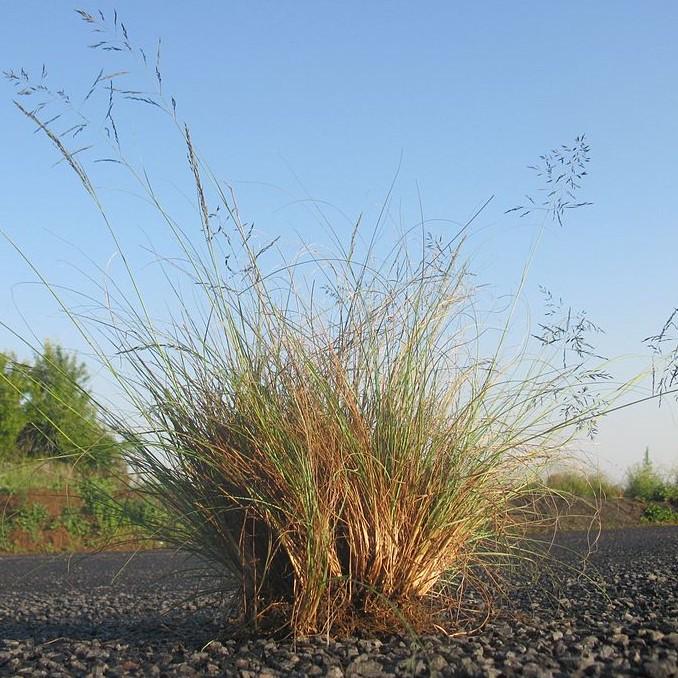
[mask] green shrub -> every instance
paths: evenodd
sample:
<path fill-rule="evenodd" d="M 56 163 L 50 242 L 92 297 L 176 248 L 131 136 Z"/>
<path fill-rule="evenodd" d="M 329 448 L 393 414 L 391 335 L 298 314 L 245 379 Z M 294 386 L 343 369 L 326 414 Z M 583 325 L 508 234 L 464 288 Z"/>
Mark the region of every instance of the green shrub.
<path fill-rule="evenodd" d="M 675 496 L 675 488 L 670 485 L 665 478 L 648 463 L 644 463 L 630 468 L 627 474 L 627 481 L 625 490 L 625 494 L 630 497 L 647 501 L 662 501 L 669 500 L 673 493 Z"/>
<path fill-rule="evenodd" d="M 148 530 L 152 531 L 166 524 L 171 519 L 166 512 L 153 499 L 141 497 L 137 498 L 128 498 L 122 506 L 122 510 L 125 522 L 130 526 L 143 527 Z"/>
<path fill-rule="evenodd" d="M 77 490 L 83 504 L 82 512 L 91 519 L 95 530 L 100 534 L 110 536 L 119 530 L 125 522 L 122 510 L 115 496 L 120 490 L 120 485 L 111 479 L 95 476 L 83 479 L 78 483 Z"/>
<path fill-rule="evenodd" d="M 641 518 L 644 522 L 653 523 L 663 523 L 678 522 L 678 512 L 672 509 L 671 506 L 664 504 L 650 503 L 644 510 Z"/>

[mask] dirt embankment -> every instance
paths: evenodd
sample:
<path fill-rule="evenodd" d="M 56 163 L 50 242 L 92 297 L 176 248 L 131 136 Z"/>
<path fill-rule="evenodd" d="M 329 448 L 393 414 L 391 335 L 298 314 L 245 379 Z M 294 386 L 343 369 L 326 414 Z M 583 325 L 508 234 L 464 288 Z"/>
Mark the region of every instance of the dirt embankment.
<path fill-rule="evenodd" d="M 114 517 L 101 511 L 94 510 L 75 491 L 43 489 L 32 489 L 18 494 L 0 490 L 0 553 L 24 554 L 35 553 L 83 552 L 103 550 L 130 550 L 144 545 L 144 541 L 127 526 L 117 525 Z M 152 542 L 151 547 L 158 547 L 157 542 Z"/>
<path fill-rule="evenodd" d="M 587 499 L 575 497 L 564 497 L 555 495 L 536 499 L 530 508 L 535 511 L 536 516 L 541 516 L 546 525 L 556 525 L 560 531 L 585 531 L 591 529 L 612 530 L 640 526 L 646 524 L 643 517 L 648 504 L 640 500 L 627 498 L 596 499 Z"/>

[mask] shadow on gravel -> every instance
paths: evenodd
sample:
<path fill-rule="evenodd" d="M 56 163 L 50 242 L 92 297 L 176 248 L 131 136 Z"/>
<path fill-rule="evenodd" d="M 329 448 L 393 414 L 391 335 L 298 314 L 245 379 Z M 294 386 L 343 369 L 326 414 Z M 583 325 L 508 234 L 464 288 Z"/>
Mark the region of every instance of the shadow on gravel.
<path fill-rule="evenodd" d="M 199 650 L 211 641 L 221 637 L 221 626 L 217 621 L 204 615 L 200 615 L 188 619 L 164 622 L 152 617 L 125 622 L 114 620 L 93 623 L 84 619 L 69 621 L 65 620 L 53 623 L 27 619 L 24 623 L 12 625 L 2 631 L 2 640 L 24 641 L 29 638 L 34 644 L 47 645 L 64 640 L 90 641 L 97 640 L 106 643 L 112 642 L 129 645 L 140 645 L 180 641 L 186 649 Z"/>

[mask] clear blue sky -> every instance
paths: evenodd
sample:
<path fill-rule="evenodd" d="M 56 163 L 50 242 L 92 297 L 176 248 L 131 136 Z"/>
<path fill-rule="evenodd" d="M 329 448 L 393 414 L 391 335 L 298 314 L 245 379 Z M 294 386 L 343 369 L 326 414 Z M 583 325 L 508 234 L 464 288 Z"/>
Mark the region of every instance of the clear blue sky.
<path fill-rule="evenodd" d="M 549 226 L 528 282 L 525 305 L 536 318 L 541 311 L 537 285 L 544 284 L 606 329 L 600 348 L 607 356 L 639 356 L 619 362 L 621 377 L 642 366 L 643 338 L 658 329 L 678 300 L 678 208 L 676 201 L 678 142 L 678 5 L 674 2 L 385 2 L 121 2 L 82 6 L 89 11 L 118 9 L 134 42 L 151 51 L 158 36 L 163 40 L 162 67 L 166 91 L 176 97 L 181 117 L 191 122 L 196 143 L 217 173 L 236 187 L 246 216 L 271 235 L 297 230 L 310 241 L 321 236 L 307 206 L 293 203 L 308 196 L 333 205 L 326 210 L 341 232 L 361 212 L 375 212 L 403 158 L 395 193 L 407 220 L 418 215 L 418 184 L 426 217 L 463 221 L 493 193 L 496 199 L 481 217 L 471 251 L 476 273 L 500 295 L 514 290 L 537 222 L 502 215 L 539 184 L 527 167 L 545 151 L 585 132 L 591 145 L 590 175 L 581 196 L 595 205 L 572 213 L 564 227 Z M 69 281 L 69 263 L 78 259 L 62 240 L 78 244 L 100 264 L 114 251 L 89 203 L 66 167 L 54 166 L 54 153 L 11 105 L 13 89 L 4 82 L 0 99 L 0 224 L 53 278 Z M 93 38 L 66 2 L 0 0 L 0 67 L 38 71 L 46 62 L 51 84 L 82 94 L 106 60 L 85 45 Z M 631 409 L 606 421 L 596 442 L 582 446 L 618 477 L 649 445 L 654 459 L 668 466 L 678 461 L 678 416 L 669 404 Z M 5 319 L 25 333 L 20 311 L 39 337 L 50 336 L 75 349 L 82 346 L 41 292 L 21 283 L 32 277 L 8 246 L 0 243 L 0 308 Z M 129 128 L 128 152 L 171 190 L 177 160 L 144 112 Z M 113 210 L 129 236 L 154 230 L 122 198 Z M 23 352 L 15 338 L 0 332 L 0 348 Z"/>

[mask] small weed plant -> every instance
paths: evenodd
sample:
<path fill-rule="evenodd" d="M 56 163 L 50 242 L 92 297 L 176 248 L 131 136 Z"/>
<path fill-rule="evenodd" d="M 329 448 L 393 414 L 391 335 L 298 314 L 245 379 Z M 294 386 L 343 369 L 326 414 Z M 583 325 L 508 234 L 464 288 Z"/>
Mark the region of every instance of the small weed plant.
<path fill-rule="evenodd" d="M 80 508 L 67 506 L 62 509 L 60 516 L 56 522 L 56 527 L 62 527 L 72 536 L 76 538 L 81 538 L 85 537 L 91 533 L 91 523 L 88 521 Z"/>
<path fill-rule="evenodd" d="M 31 503 L 22 507 L 13 518 L 13 525 L 16 529 L 25 530 L 35 539 L 38 533 L 47 526 L 50 521 L 50 517 L 46 508 L 41 503 Z"/>
<path fill-rule="evenodd" d="M 253 629 L 305 634 L 413 626 L 424 629 L 457 628 L 464 623 L 463 592 L 471 586 L 481 593 L 483 615 L 488 612 L 501 567 L 526 549 L 521 539 L 533 518 L 517 515 L 514 507 L 535 494 L 531 478 L 560 452 L 579 424 L 593 421 L 602 404 L 590 395 L 601 370 L 585 368 L 588 344 L 551 333 L 542 343 L 544 352 L 563 339 L 579 353 L 575 364 L 553 365 L 544 353 L 506 358 L 504 349 L 510 317 L 490 350 L 474 303 L 477 289 L 463 254 L 470 223 L 442 238 L 430 235 L 422 223 L 389 237 L 384 225 L 388 199 L 373 229 L 357 226 L 328 253 L 306 247 L 290 262 L 274 241 L 258 242 L 252 224 L 243 221 L 234 196 L 199 157 L 188 127 L 179 121 L 175 99 L 166 100 L 158 66 L 150 90 L 121 90 L 114 75 L 98 78 L 92 89 L 110 99 L 104 122 L 110 138 L 108 162 L 126 170 L 163 221 L 179 255 L 159 263 L 174 310 L 170 319 L 161 323 L 151 311 L 82 154 L 68 148 L 69 134 L 88 131 L 81 113 L 74 129 L 60 129 L 67 116 L 53 122 L 47 108 L 17 107 L 51 141 L 91 197 L 117 246 L 133 293 L 102 271 L 105 319 L 74 313 L 51 286 L 56 298 L 124 393 L 136 416 L 107 415 L 109 424 L 125 440 L 127 459 L 147 497 L 172 516 L 162 520 L 158 511 L 136 511 L 163 541 L 200 556 L 238 585 L 238 619 Z M 163 112 L 180 133 L 195 201 L 195 222 L 181 226 L 162 204 L 147 175 L 125 159 L 113 113 L 124 100 Z M 582 137 L 545 168 L 549 177 L 555 162 L 561 175 L 544 208 L 558 219 L 574 204 L 557 196 L 575 193 L 589 151 Z M 118 22 L 80 12 L 84 21 L 96 29 L 107 54 L 137 54 Z M 120 515 L 102 499 L 108 488 L 83 486 L 84 500 L 105 530 Z M 7 75 L 24 92 L 42 97 L 51 92 L 43 79 L 38 89 L 22 73 Z M 192 291 L 188 298 L 174 275 L 177 267 Z M 573 331 L 588 330 L 583 319 Z"/>

